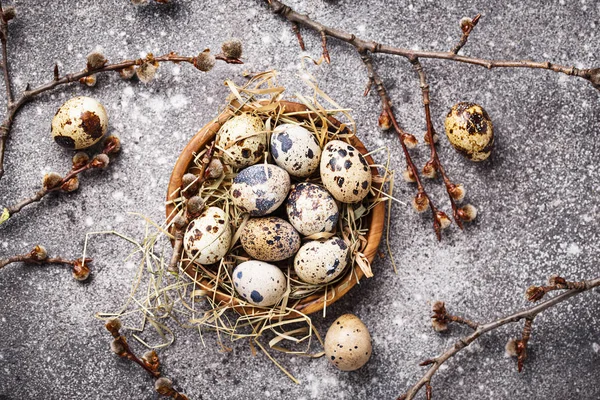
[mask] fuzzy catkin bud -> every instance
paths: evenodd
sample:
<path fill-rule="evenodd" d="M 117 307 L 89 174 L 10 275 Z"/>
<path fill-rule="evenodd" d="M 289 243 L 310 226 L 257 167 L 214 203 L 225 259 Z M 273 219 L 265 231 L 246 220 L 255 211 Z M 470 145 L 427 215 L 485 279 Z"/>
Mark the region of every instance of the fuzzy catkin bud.
<path fill-rule="evenodd" d="M 513 357 L 517 357 L 518 355 L 518 343 L 516 339 L 511 339 L 506 343 L 505 347 L 505 351 L 507 355 Z"/>
<path fill-rule="evenodd" d="M 206 72 L 210 71 L 214 67 L 216 60 L 214 56 L 210 54 L 210 50 L 208 48 L 202 52 L 196 57 L 194 59 L 194 66 L 201 71 Z"/>
<path fill-rule="evenodd" d="M 181 189 L 189 193 L 197 192 L 197 191 L 199 187 L 199 180 L 197 175 L 190 173 L 186 173 L 182 178 L 182 182 Z"/>
<path fill-rule="evenodd" d="M 103 154 L 97 154 L 93 159 L 91 163 L 93 168 L 99 168 L 103 169 L 107 167 L 109 165 L 110 161 L 108 155 L 101 153 Z"/>
<path fill-rule="evenodd" d="M 125 338 L 119 337 L 113 340 L 110 345 L 112 351 L 119 356 L 122 357 L 126 356 L 127 352 L 124 345 L 123 345 L 122 341 Z"/>
<path fill-rule="evenodd" d="M 150 62 L 146 61 L 140 65 L 136 70 L 136 74 L 139 80 L 144 83 L 147 83 L 153 80 L 156 74 L 157 66 Z"/>
<path fill-rule="evenodd" d="M 186 219 L 182 215 L 178 215 L 172 220 L 173 224 L 176 228 L 180 230 L 185 228 L 186 224 Z"/>
<path fill-rule="evenodd" d="M 73 169 L 79 169 L 83 167 L 89 162 L 90 158 L 88 154 L 84 152 L 78 152 L 73 156 L 72 161 Z"/>
<path fill-rule="evenodd" d="M 239 59 L 242 55 L 242 44 L 240 40 L 236 39 L 232 39 L 223 43 L 221 47 L 223 55 L 227 58 L 235 59 Z"/>
<path fill-rule="evenodd" d="M 102 53 L 98 52 L 91 52 L 87 57 L 87 67 L 88 71 L 90 71 L 102 68 L 107 62 L 107 60 Z"/>
<path fill-rule="evenodd" d="M 157 354 L 154 350 L 150 350 L 143 354 L 142 359 L 147 366 L 154 370 L 158 369 L 160 364 L 159 359 Z"/>
<path fill-rule="evenodd" d="M 74 279 L 75 279 L 79 281 L 83 281 L 87 280 L 91 272 L 89 268 L 85 263 L 85 260 L 77 260 L 73 266 L 72 274 Z"/>
<path fill-rule="evenodd" d="M 97 81 L 96 75 L 94 74 L 88 76 L 80 78 L 79 82 L 89 87 L 93 87 L 96 85 Z"/>
<path fill-rule="evenodd" d="M 407 148 L 412 149 L 416 147 L 418 143 L 418 141 L 414 135 L 410 134 L 404 134 L 402 137 L 403 142 L 406 146 Z"/>
<path fill-rule="evenodd" d="M 118 333 L 118 332 L 122 327 L 122 323 L 120 319 L 118 318 L 114 318 L 109 320 L 108 320 L 105 325 L 106 329 L 112 333 Z"/>
<path fill-rule="evenodd" d="M 436 176 L 436 169 L 434 164 L 430 159 L 424 166 L 422 170 L 422 172 L 423 176 L 427 178 L 434 179 Z"/>
<path fill-rule="evenodd" d="M 210 162 L 207 167 L 207 174 L 209 178 L 214 179 L 219 177 L 223 174 L 224 170 L 224 168 L 222 162 L 217 158 L 213 158 Z"/>
<path fill-rule="evenodd" d="M 459 24 L 462 31 L 466 33 L 466 32 L 470 31 L 473 27 L 473 21 L 471 18 L 467 17 L 463 17 L 460 21 Z"/>
<path fill-rule="evenodd" d="M 16 17 L 16 11 L 15 7 L 11 6 L 8 6 L 3 8 L 3 17 L 4 21 L 8 22 Z"/>
<path fill-rule="evenodd" d="M 63 179 L 59 174 L 54 172 L 49 172 L 51 173 L 46 174 L 43 179 L 43 188 L 47 190 L 50 190 L 55 188 L 61 185 Z"/>
<path fill-rule="evenodd" d="M 458 210 L 458 214 L 462 221 L 469 222 L 474 220 L 477 216 L 478 212 L 476 208 L 472 205 L 471 204 L 467 204 Z"/>
<path fill-rule="evenodd" d="M 428 198 L 423 194 L 425 193 L 419 193 L 413 198 L 412 203 L 412 205 L 415 211 L 419 213 L 426 211 L 429 206 L 429 202 Z"/>
<path fill-rule="evenodd" d="M 402 172 L 403 179 L 407 182 L 411 183 L 416 182 L 416 178 L 411 169 L 407 169 Z"/>
<path fill-rule="evenodd" d="M 39 245 L 36 245 L 30 254 L 31 258 L 35 261 L 43 261 L 47 259 L 48 255 L 46 250 L 43 246 Z"/>
<path fill-rule="evenodd" d="M 190 216 L 195 217 L 199 215 L 202 211 L 205 205 L 205 201 L 199 196 L 193 196 L 188 200 L 187 205 L 187 211 Z"/>
<path fill-rule="evenodd" d="M 79 180 L 77 176 L 73 177 L 67 181 L 61 186 L 61 190 L 68 193 L 75 191 L 79 188 Z"/>
<path fill-rule="evenodd" d="M 119 70 L 118 71 L 119 74 L 122 79 L 127 80 L 131 79 L 135 75 L 136 71 L 134 66 L 130 66 Z"/>
<path fill-rule="evenodd" d="M 103 145 L 104 153 L 107 154 L 115 154 L 121 151 L 121 142 L 120 138 L 116 135 L 110 135 L 104 139 Z"/>
<path fill-rule="evenodd" d="M 172 391 L 173 382 L 169 379 L 164 377 L 160 377 L 162 378 L 157 379 L 155 383 L 155 390 L 160 394 L 166 395 L 167 394 Z"/>
<path fill-rule="evenodd" d="M 437 211 L 435 218 L 439 224 L 441 229 L 445 229 L 449 227 L 451 223 L 451 221 L 447 214 L 442 211 Z"/>
<path fill-rule="evenodd" d="M 432 328 L 437 332 L 442 332 L 447 331 L 448 327 L 448 324 L 444 321 L 442 321 L 432 318 Z"/>
<path fill-rule="evenodd" d="M 451 185 L 448 189 L 448 191 L 453 200 L 459 202 L 463 200 L 465 196 L 466 192 L 463 185 L 461 184 L 457 184 L 459 185 Z"/>
<path fill-rule="evenodd" d="M 392 122 L 391 124 L 391 119 L 389 113 L 385 110 L 383 110 L 380 115 L 378 119 L 378 126 L 383 130 L 387 130 L 391 128 Z"/>

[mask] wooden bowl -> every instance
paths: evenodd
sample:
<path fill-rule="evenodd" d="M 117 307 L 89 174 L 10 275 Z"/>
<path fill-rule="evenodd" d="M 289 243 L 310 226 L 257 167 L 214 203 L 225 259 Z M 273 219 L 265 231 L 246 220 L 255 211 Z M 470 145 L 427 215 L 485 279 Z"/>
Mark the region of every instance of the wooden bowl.
<path fill-rule="evenodd" d="M 233 115 L 231 111 L 227 110 L 219 115 L 217 119 L 212 121 L 199 130 L 186 146 L 178 158 L 173 169 L 168 187 L 167 196 L 166 214 L 168 219 L 173 217 L 174 206 L 170 201 L 180 196 L 177 189 L 181 187 L 182 177 L 193 164 L 194 155 L 206 146 L 216 135 L 223 123 Z M 384 223 L 385 204 L 381 201 L 371 211 L 367 217 L 368 231 L 366 235 L 367 245 L 363 252 L 371 263 L 375 258 L 382 235 Z M 354 268 L 356 273 L 351 275 L 351 279 L 345 278 L 336 283 L 334 295 L 328 290 L 327 306 L 344 296 L 363 276 L 363 272 L 355 262 Z M 325 304 L 324 293 L 316 293 L 298 301 L 294 309 L 306 315 L 314 313 L 323 309 Z M 238 299 L 222 292 L 216 291 L 215 299 L 220 302 L 231 303 L 232 307 L 242 314 L 251 315 L 255 313 L 254 307 L 248 306 L 240 307 Z M 284 107 L 286 112 L 304 112 L 308 110 L 303 104 L 284 101 L 280 101 L 280 107 Z M 353 135 L 349 142 L 364 155 L 367 151 L 361 141 Z M 216 289 L 206 279 L 199 282 L 201 288 L 212 292 Z M 187 265 L 184 269 L 187 274 L 194 278 L 196 274 L 193 265 Z M 329 117 L 330 122 L 338 127 L 341 123 L 333 117 Z M 370 164 L 375 164 L 371 156 L 365 156 L 366 161 Z M 295 318 L 300 315 L 292 312 L 284 318 Z M 371 168 L 373 177 L 377 177 L 378 173 L 376 168 Z M 302 119 L 303 115 L 298 115 L 297 119 Z M 374 183 L 375 188 L 381 186 Z"/>

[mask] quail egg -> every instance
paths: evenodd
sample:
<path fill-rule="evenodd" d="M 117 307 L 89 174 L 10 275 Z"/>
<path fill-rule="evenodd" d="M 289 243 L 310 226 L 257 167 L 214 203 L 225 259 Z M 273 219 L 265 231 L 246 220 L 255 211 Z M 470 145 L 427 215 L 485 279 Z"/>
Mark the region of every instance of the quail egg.
<path fill-rule="evenodd" d="M 355 203 L 361 201 L 369 192 L 371 185 L 371 174 L 369 165 L 361 153 L 353 146 L 345 142 L 338 140 L 334 140 L 327 143 L 321 157 L 320 166 L 320 173 L 323 184 L 328 191 L 332 194 L 335 199 L 345 203 Z"/>
<path fill-rule="evenodd" d="M 108 117 L 105 109 L 103 105 L 93 98 L 83 96 L 79 96 L 66 101 L 58 110 L 53 118 L 51 126 L 51 134 L 56 143 L 63 147 L 70 149 L 82 149 L 87 148 L 95 144 L 106 134 L 108 126 Z"/>
<path fill-rule="evenodd" d="M 249 219 L 243 229 L 240 240 L 245 251 L 253 258 L 264 261 L 278 261 L 286 259 L 293 256 L 298 250 L 301 243 L 299 235 L 290 223 L 278 217 L 266 217 L 262 218 L 255 218 Z"/>
<path fill-rule="evenodd" d="M 324 346 L 326 356 L 334 366 L 343 371 L 353 371 L 362 367 L 370 358 L 372 352 L 371 337 L 367 328 L 361 320 L 356 316 L 352 314 L 344 314 L 334 321 L 326 334 Z"/>
<path fill-rule="evenodd" d="M 346 267 L 348 258 L 349 248 L 343 239 L 336 237 L 325 240 L 311 241 L 304 244 L 299 250 L 294 259 L 294 269 L 300 280 L 312 284 L 322 284 L 327 283 L 339 276 Z"/>
<path fill-rule="evenodd" d="M 215 207 L 209 207 L 197 218 L 190 222 L 184 236 L 184 247 L 189 257 L 201 264 L 212 264 L 222 259 L 227 253 L 231 243 L 232 235 L 232 231 L 226 214 L 222 209 Z"/>
<path fill-rule="evenodd" d="M 283 296 L 287 287 L 286 277 L 279 268 L 271 264 L 261 261 L 251 260 L 239 264 L 233 271 L 233 281 L 236 292 L 245 300 L 250 303 L 259 306 L 271 306 L 276 304 Z"/>
<path fill-rule="evenodd" d="M 236 168 L 243 168 L 255 164 L 261 160 L 267 146 L 267 138 L 265 126 L 261 118 L 247 113 L 244 113 L 233 117 L 226 121 L 219 130 L 217 145 L 225 150 L 223 159 L 226 163 Z"/>
<path fill-rule="evenodd" d="M 303 182 L 293 185 L 286 202 L 286 211 L 290 222 L 298 232 L 305 236 L 309 236 L 316 233 L 323 232 L 331 232 L 334 228 L 338 220 L 339 214 L 338 207 L 333 197 L 322 187 L 316 184 Z"/>
<path fill-rule="evenodd" d="M 318 169 L 321 153 L 321 149 L 315 136 L 308 130 L 301 126 L 293 124 L 284 124 L 276 127 L 271 136 L 270 143 L 271 154 L 275 163 L 284 169 L 291 175 L 297 177 L 307 177 L 311 175 Z"/>
<path fill-rule="evenodd" d="M 491 119 L 485 110 L 480 106 L 474 103 L 465 102 L 461 102 L 454 105 L 446 117 L 445 122 L 445 129 L 448 138 L 453 147 L 471 161 L 482 161 L 488 158 L 491 153 L 494 144 L 493 127 Z"/>
<path fill-rule="evenodd" d="M 281 168 L 270 164 L 260 164 L 243 169 L 234 179 L 231 188 L 232 201 L 237 207 L 253 216 L 262 216 L 271 213 L 281 205 L 285 199 L 290 189 L 290 178 L 287 172 Z"/>

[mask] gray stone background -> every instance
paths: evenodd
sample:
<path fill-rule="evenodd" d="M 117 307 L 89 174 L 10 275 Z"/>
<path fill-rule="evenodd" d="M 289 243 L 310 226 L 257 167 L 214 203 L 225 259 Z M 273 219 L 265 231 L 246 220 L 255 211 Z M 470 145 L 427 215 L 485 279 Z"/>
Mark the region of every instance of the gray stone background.
<path fill-rule="evenodd" d="M 190 398 L 393 399 L 423 374 L 419 362 L 440 352 L 466 331 L 460 327 L 440 336 L 429 327 L 430 301 L 444 299 L 452 311 L 482 322 L 525 307 L 524 289 L 556 272 L 573 279 L 598 276 L 598 146 L 600 93 L 586 82 L 546 71 L 486 69 L 443 61 L 423 60 L 432 90 L 432 107 L 435 126 L 442 134 L 444 114 L 458 101 L 475 101 L 486 108 L 495 123 L 496 147 L 490 160 L 477 165 L 463 159 L 442 136 L 438 150 L 452 178 L 468 188 L 468 201 L 478 206 L 481 216 L 462 233 L 453 226 L 438 244 L 431 229 L 429 215 L 417 215 L 407 206 L 393 206 L 390 239 L 400 269 L 395 275 L 387 257 L 374 262 L 375 277 L 354 288 L 348 296 L 328 309 L 327 318 L 316 315 L 313 321 L 323 335 L 332 320 L 349 311 L 361 317 L 373 334 L 373 357 L 363 369 L 348 374 L 337 371 L 324 359 L 313 360 L 275 355 L 302 383 L 295 385 L 261 354 L 253 358 L 246 342 L 236 342 L 231 353 L 220 353 L 214 333 L 204 333 L 205 347 L 196 332 L 178 329 L 176 344 L 160 352 L 164 371 Z M 67 172 L 72 154 L 55 145 L 49 135 L 51 117 L 67 98 L 83 94 L 98 98 L 109 111 L 111 131 L 121 134 L 125 149 L 107 171 L 83 175 L 78 193 L 48 198 L 28 208 L 0 229 L 0 257 L 24 252 L 40 242 L 53 254 L 74 258 L 81 256 L 86 231 L 113 229 L 140 238 L 143 233 L 141 219 L 126 213 L 134 210 L 161 222 L 167 182 L 178 154 L 197 129 L 214 117 L 227 93 L 223 83 L 228 77 L 242 84 L 241 72 L 277 69 L 289 93 L 311 93 L 299 80 L 301 54 L 289 25 L 258 0 L 202 1 L 173 0 L 171 5 L 150 4 L 137 7 L 124 0 L 96 1 L 18 1 L 18 18 L 11 23 L 9 50 L 16 89 L 50 80 L 55 61 L 64 72 L 81 70 L 87 53 L 100 48 L 111 61 L 173 51 L 190 55 L 209 47 L 216 51 L 225 38 L 242 37 L 245 47 L 244 66 L 219 65 L 207 75 L 185 65 L 163 65 L 151 85 L 121 81 L 115 74 L 101 76 L 93 90 L 74 84 L 42 96 L 25 107 L 17 117 L 7 151 L 6 175 L 0 182 L 0 202 L 11 203 L 36 190 L 45 171 Z M 151 379 L 137 366 L 119 359 L 108 351 L 109 336 L 93 313 L 116 310 L 127 295 L 135 270 L 122 262 L 132 247 L 113 237 L 95 237 L 87 253 L 94 258 L 92 281 L 85 284 L 76 283 L 65 268 L 11 265 L 0 272 L 0 399 L 154 399 Z M 582 67 L 600 67 L 600 3 L 588 0 L 560 2 L 484 1 L 336 1 L 308 0 L 289 3 L 320 21 L 376 40 L 410 48 L 448 50 L 460 36 L 458 22 L 464 15 L 484 14 L 463 53 L 494 58 L 547 60 Z M 508 326 L 483 338 L 446 365 L 434 378 L 434 398 L 529 399 L 600 399 L 600 293 L 596 289 L 536 318 L 525 372 L 517 374 L 515 360 L 505 357 L 503 344 L 521 328 Z M 324 90 L 342 105 L 352 109 L 361 139 L 371 148 L 387 145 L 392 153 L 391 166 L 400 173 L 405 165 L 395 136 L 378 131 L 379 100 L 375 94 L 362 98 L 366 74 L 359 58 L 347 45 L 330 39 L 331 65 L 310 68 Z M 410 64 L 400 58 L 376 56 L 376 64 L 389 89 L 401 124 L 420 138 L 425 128 L 418 83 Z M 439 206 L 449 209 L 441 184 L 428 182 L 426 186 Z M 320 39 L 313 33 L 304 30 L 309 56 L 320 57 Z M 408 202 L 415 189 L 398 180 L 394 196 Z M 414 153 L 419 166 L 428 158 L 423 144 Z"/>

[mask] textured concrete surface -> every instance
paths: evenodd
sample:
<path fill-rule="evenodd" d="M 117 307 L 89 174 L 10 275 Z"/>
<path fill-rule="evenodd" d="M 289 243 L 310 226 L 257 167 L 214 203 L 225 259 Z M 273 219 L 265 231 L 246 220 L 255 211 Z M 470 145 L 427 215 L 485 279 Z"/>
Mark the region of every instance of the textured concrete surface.
<path fill-rule="evenodd" d="M 482 322 L 524 307 L 523 290 L 557 272 L 573 279 L 598 276 L 598 192 L 600 188 L 598 145 L 600 93 L 585 82 L 545 71 L 492 70 L 440 61 L 423 60 L 432 88 L 433 121 L 441 133 L 444 114 L 458 101 L 474 101 L 484 106 L 496 124 L 496 148 L 490 160 L 477 165 L 464 160 L 442 136 L 439 150 L 451 177 L 468 188 L 468 200 L 480 209 L 480 217 L 462 233 L 452 227 L 438 244 L 431 230 L 429 215 L 416 215 L 406 206 L 393 206 L 391 245 L 401 268 L 396 276 L 387 257 L 374 263 L 375 277 L 358 286 L 343 300 L 328 309 L 327 318 L 313 317 L 322 334 L 336 317 L 349 311 L 360 316 L 373 333 L 373 357 L 364 369 L 351 373 L 339 373 L 325 361 L 275 355 L 302 383 L 295 385 L 261 354 L 253 358 L 246 342 L 233 343 L 233 352 L 219 353 L 216 335 L 206 331 L 203 346 L 196 332 L 178 329 L 176 343 L 159 353 L 166 373 L 193 399 L 254 398 L 307 399 L 393 399 L 422 374 L 419 362 L 440 352 L 466 330 L 458 328 L 440 336 L 429 327 L 430 301 L 443 298 L 453 311 Z M 55 61 L 64 72 L 82 69 L 86 53 L 98 47 L 111 60 L 175 51 L 188 55 L 209 47 L 217 50 L 222 40 L 233 36 L 244 38 L 246 66 L 220 65 L 207 75 L 186 66 L 161 66 L 157 80 L 147 85 L 121 81 L 114 75 L 101 76 L 97 88 L 90 89 L 74 84 L 45 95 L 26 106 L 18 116 L 8 146 L 6 176 L 0 182 L 0 203 L 10 203 L 36 190 L 44 172 L 68 170 L 70 153 L 57 147 L 50 139 L 50 120 L 63 101 L 78 94 L 92 95 L 107 106 L 112 131 L 121 134 L 125 151 L 106 172 L 85 174 L 78 193 L 43 199 L 0 228 L 0 257 L 23 252 L 40 242 L 53 254 L 80 257 L 86 231 L 114 229 L 139 238 L 143 234 L 141 220 L 126 213 L 136 210 L 160 222 L 170 170 L 182 148 L 197 129 L 214 117 L 227 91 L 222 82 L 229 77 L 242 83 L 241 70 L 277 69 L 290 93 L 310 93 L 298 78 L 301 53 L 287 23 L 269 13 L 261 0 L 212 1 L 173 0 L 171 5 L 134 6 L 126 0 L 94 1 L 15 1 L 20 16 L 11 24 L 10 52 L 16 89 L 50 79 Z M 119 360 L 108 351 L 109 336 L 93 313 L 116 309 L 126 297 L 135 270 L 122 263 L 131 247 L 112 237 L 94 239 L 88 254 L 95 259 L 93 280 L 85 285 L 74 281 L 64 268 L 12 265 L 0 272 L 0 399 L 155 399 L 151 381 L 138 366 Z M 334 1 L 308 0 L 291 3 L 322 22 L 355 32 L 364 37 L 412 48 L 445 50 L 459 38 L 458 20 L 465 15 L 484 14 L 463 53 L 498 58 L 526 58 L 572 64 L 582 67 L 600 66 L 600 3 L 588 0 L 551 2 Z M 537 318 L 524 373 L 518 375 L 514 361 L 504 355 L 504 343 L 521 329 L 513 325 L 484 337 L 445 366 L 434 379 L 434 399 L 600 399 L 600 292 L 594 290 Z M 361 139 L 371 148 L 390 146 L 393 168 L 400 172 L 404 165 L 397 138 L 377 130 L 378 97 L 361 97 L 367 75 L 358 56 L 347 45 L 330 40 L 332 64 L 311 68 L 323 89 L 344 106 L 352 109 Z M 424 121 L 417 79 L 406 60 L 380 55 L 375 59 L 405 128 L 421 137 Z M 319 37 L 304 31 L 309 55 L 320 56 Z M 426 184 L 438 205 L 448 209 L 440 184 Z M 399 181 L 394 196 L 407 201 L 415 189 Z M 419 166 L 427 159 L 427 151 L 422 145 L 414 153 Z"/>

